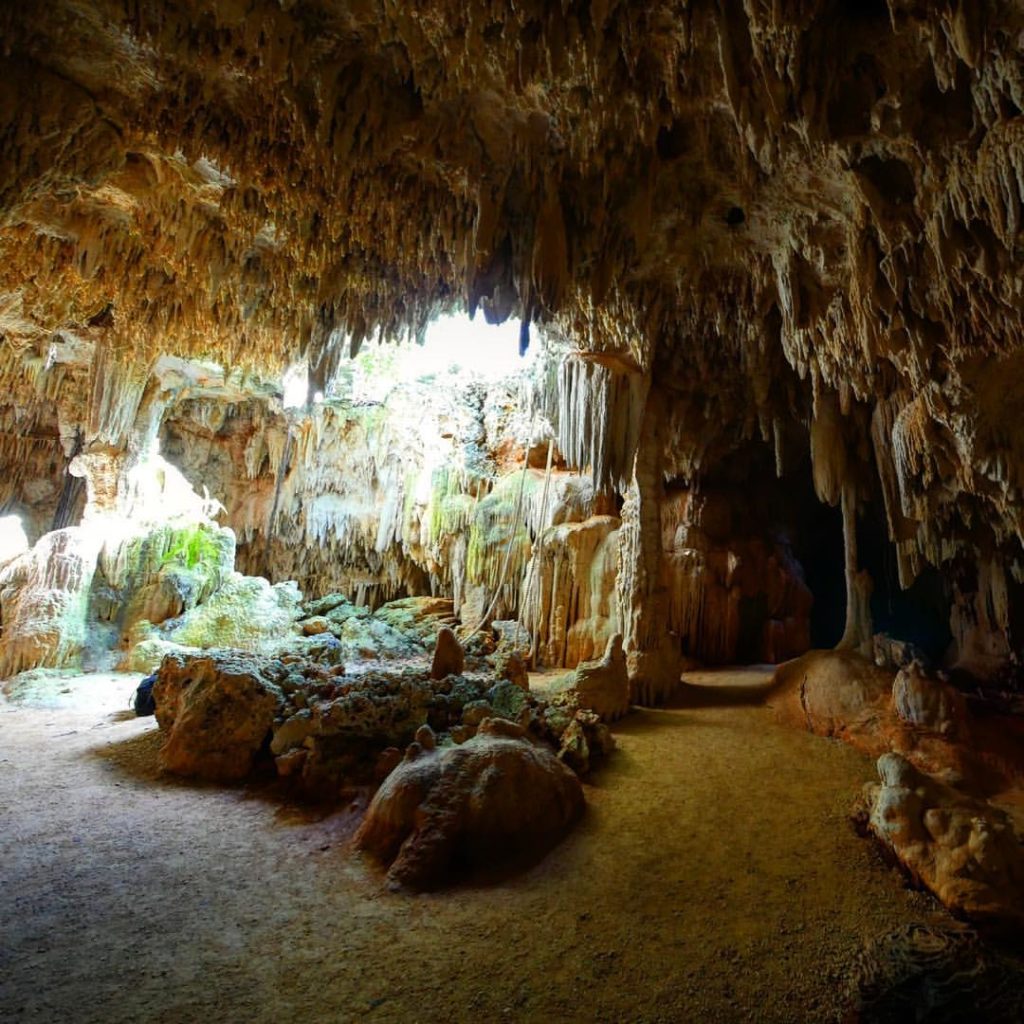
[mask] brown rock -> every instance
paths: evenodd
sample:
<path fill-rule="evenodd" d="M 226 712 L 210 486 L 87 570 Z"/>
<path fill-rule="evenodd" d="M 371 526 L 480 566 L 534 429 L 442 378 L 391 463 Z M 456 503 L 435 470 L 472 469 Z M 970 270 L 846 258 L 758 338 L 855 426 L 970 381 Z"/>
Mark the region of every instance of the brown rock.
<path fill-rule="evenodd" d="M 893 852 L 912 877 L 929 888 L 950 909 L 974 918 L 1024 921 L 1024 850 L 1006 814 L 988 803 L 967 796 L 916 769 L 909 761 L 897 753 L 887 753 L 877 760 L 881 784 L 867 787 L 868 829 Z"/>
<path fill-rule="evenodd" d="M 490 718 L 482 723 L 476 736 L 459 746 L 432 750 L 413 749 L 385 781 L 372 802 L 355 840 L 357 847 L 390 864 L 387 879 L 392 886 L 426 890 L 442 884 L 454 867 L 491 865 L 536 857 L 551 849 L 583 811 L 583 793 L 576 776 L 548 750 L 524 740 L 521 726 Z"/>
<path fill-rule="evenodd" d="M 303 635 L 309 636 L 321 634 L 329 631 L 331 627 L 331 623 L 325 616 L 316 616 L 306 619 L 300 623 Z"/>
<path fill-rule="evenodd" d="M 153 688 L 157 720 L 166 737 L 160 751 L 160 763 L 165 770 L 181 775 L 214 780 L 235 780 L 243 778 L 251 771 L 254 758 L 269 736 L 281 697 L 280 691 L 266 678 L 258 658 L 235 651 L 217 651 L 197 657 L 170 656 L 164 659 Z"/>
<path fill-rule="evenodd" d="M 772 703 L 779 718 L 788 724 L 803 727 L 819 735 L 840 738 L 875 756 L 889 749 L 888 739 L 880 735 L 877 725 L 879 718 L 887 713 L 892 694 L 893 672 L 875 666 L 871 661 L 852 651 L 829 650 L 810 652 L 781 666 L 775 673 Z"/>
<path fill-rule="evenodd" d="M 777 669 L 771 698 L 777 717 L 784 723 L 825 736 L 838 738 L 875 758 L 891 750 L 904 756 L 921 771 L 968 787 L 972 792 L 989 793 L 1017 785 L 1024 776 L 1024 760 L 1020 738 L 1024 733 L 1017 718 L 1005 715 L 970 716 L 964 699 L 950 684 L 928 676 L 916 665 L 900 671 L 893 680 L 889 670 L 879 668 L 852 651 L 814 651 Z"/>
<path fill-rule="evenodd" d="M 456 675 L 462 673 L 464 666 L 464 651 L 452 629 L 446 626 L 441 628 L 438 632 L 431 670 L 431 679 L 442 679 L 450 675 Z"/>
<path fill-rule="evenodd" d="M 629 686 L 626 658 L 623 651 L 621 634 L 616 634 L 608 640 L 604 657 L 599 661 L 581 663 L 577 668 L 575 685 L 580 707 L 593 711 L 606 721 L 612 721 L 626 714 L 630 707 Z"/>

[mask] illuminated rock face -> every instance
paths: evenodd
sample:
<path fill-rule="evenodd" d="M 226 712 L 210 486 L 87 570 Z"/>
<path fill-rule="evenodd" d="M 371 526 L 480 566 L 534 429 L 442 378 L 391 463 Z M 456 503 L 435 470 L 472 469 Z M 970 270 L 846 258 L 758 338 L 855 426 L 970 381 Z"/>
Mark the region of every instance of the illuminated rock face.
<path fill-rule="evenodd" d="M 8 678 L 22 671 L 38 667 L 77 667 L 86 646 L 85 622 L 89 594 L 102 542 L 80 527 L 48 533 L 33 549 L 8 563 L 0 571 L 0 615 L 4 627 L 0 642 L 0 678 Z"/>
<path fill-rule="evenodd" d="M 310 595 L 343 589 L 375 604 L 404 593 L 446 592 L 460 606 L 512 616 L 538 531 L 613 513 L 622 522 L 600 553 L 601 580 L 559 571 L 556 596 L 579 587 L 590 607 L 540 606 L 534 632 L 561 665 L 596 655 L 620 627 L 636 696 L 654 701 L 673 688 L 682 651 L 716 660 L 786 657 L 808 643 L 806 596 L 785 548 L 744 533 L 709 539 L 698 524 L 669 548 L 658 537 L 678 490 L 693 492 L 751 443 L 785 480 L 809 475 L 819 500 L 843 510 L 847 617 L 843 648 L 867 652 L 878 604 L 936 566 L 950 605 L 951 663 L 980 679 L 1012 684 L 1021 644 L 1022 355 L 1019 249 L 1024 173 L 1022 13 L 1010 4 L 809 1 L 800 5 L 632 4 L 427 4 L 423 11 L 336 3 L 246 8 L 195 0 L 176 9 L 58 0 L 0 11 L 0 383 L 0 510 L 22 514 L 32 540 L 122 503 L 137 456 L 159 436 L 198 487 L 208 475 L 239 538 L 241 571 L 296 581 Z M 368 417 L 308 416 L 290 433 L 274 389 L 286 365 L 303 360 L 310 394 L 329 393 L 347 355 L 371 339 L 419 335 L 433 314 L 458 306 L 499 321 L 514 315 L 564 341 L 560 362 L 539 385 L 549 432 L 524 442 L 537 477 L 549 436 L 558 448 L 555 471 L 590 473 L 592 498 L 570 516 L 516 519 L 514 493 L 484 472 L 446 491 L 447 506 L 432 525 L 410 480 L 426 465 Z M 857 538 L 868 517 L 883 524 L 892 580 L 866 568 L 874 549 Z M 618 559 L 613 592 L 606 586 L 613 545 Z M 469 502 L 491 500 L 470 523 Z M 436 427 L 458 438 L 467 422 Z"/>

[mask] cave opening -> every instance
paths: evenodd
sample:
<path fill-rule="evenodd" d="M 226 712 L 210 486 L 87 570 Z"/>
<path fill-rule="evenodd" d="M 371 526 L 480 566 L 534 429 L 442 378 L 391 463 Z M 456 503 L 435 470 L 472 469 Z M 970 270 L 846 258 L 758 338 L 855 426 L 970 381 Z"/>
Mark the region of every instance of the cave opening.
<path fill-rule="evenodd" d="M 951 594 L 948 580 L 935 566 L 925 566 L 907 590 L 900 585 L 894 545 L 889 538 L 883 511 L 878 503 L 865 503 L 857 522 L 858 552 L 861 567 L 870 574 L 873 584 L 870 603 L 874 630 L 909 642 L 921 651 L 930 664 L 943 665 L 947 660 L 953 635 L 950 628 Z"/>
<path fill-rule="evenodd" d="M 802 496 L 800 505 L 805 510 L 801 528 L 793 533 L 797 557 L 803 569 L 805 579 L 814 599 L 810 614 L 810 641 L 812 648 L 833 648 L 842 636 L 845 622 L 846 596 L 844 579 L 842 517 L 839 509 L 817 500 L 809 476 L 800 478 L 797 485 Z"/>

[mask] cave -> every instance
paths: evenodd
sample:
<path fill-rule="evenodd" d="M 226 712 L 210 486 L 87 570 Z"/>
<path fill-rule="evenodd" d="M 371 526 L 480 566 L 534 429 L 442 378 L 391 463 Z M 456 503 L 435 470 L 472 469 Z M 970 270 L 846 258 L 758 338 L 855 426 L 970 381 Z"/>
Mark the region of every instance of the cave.
<path fill-rule="evenodd" d="M 31 0 L 0 6 L 0 1020 L 31 1022 L 511 1021 L 1024 1022 L 1024 437 L 1017 423 L 1024 392 L 1024 11 L 1009 3 L 806 0 L 791 5 L 703 0 L 341 3 L 336 0 Z"/>

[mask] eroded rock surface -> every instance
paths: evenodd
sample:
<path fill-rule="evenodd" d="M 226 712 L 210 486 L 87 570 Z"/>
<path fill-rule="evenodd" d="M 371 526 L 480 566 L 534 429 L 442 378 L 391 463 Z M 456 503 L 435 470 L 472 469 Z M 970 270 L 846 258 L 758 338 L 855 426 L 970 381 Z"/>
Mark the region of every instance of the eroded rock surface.
<path fill-rule="evenodd" d="M 874 758 L 893 750 L 924 771 L 983 796 L 1020 786 L 1024 780 L 1024 748 L 1019 741 L 1024 731 L 1020 718 L 985 707 L 979 715 L 972 714 L 966 697 L 947 681 L 925 671 L 916 663 L 899 670 L 879 667 L 860 654 L 849 650 L 813 651 L 778 668 L 770 698 L 780 722 L 847 742 Z"/>
<path fill-rule="evenodd" d="M 268 740 L 276 712 L 283 699 L 271 665 L 255 656 L 236 651 L 218 651 L 195 657 L 167 657 L 162 664 L 153 688 L 158 723 L 166 735 L 159 756 L 163 769 L 181 775 L 221 781 L 241 780 L 251 772 L 255 757 Z"/>
<path fill-rule="evenodd" d="M 898 753 L 886 753 L 878 761 L 880 784 L 869 786 L 865 793 L 870 831 L 892 851 L 911 877 L 928 887 L 948 908 L 974 918 L 1024 922 L 1024 847 L 1005 813 L 987 803 L 970 797 L 921 772 Z"/>
<path fill-rule="evenodd" d="M 502 719 L 484 719 L 474 738 L 459 746 L 438 750 L 419 742 L 411 744 L 402 763 L 388 776 L 373 800 L 356 837 L 356 846 L 389 865 L 387 879 L 392 886 L 419 889 L 434 888 L 451 878 L 456 870 L 499 866 L 545 854 L 581 815 L 584 802 L 579 780 L 548 750 L 529 742 L 522 728 Z"/>

